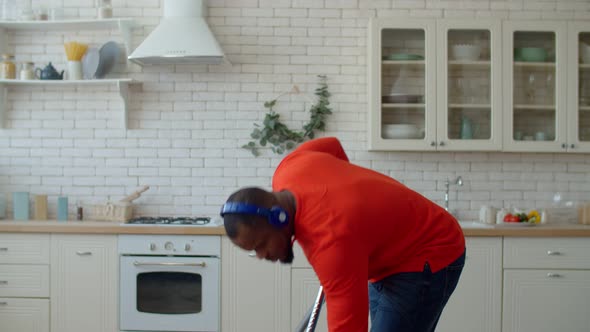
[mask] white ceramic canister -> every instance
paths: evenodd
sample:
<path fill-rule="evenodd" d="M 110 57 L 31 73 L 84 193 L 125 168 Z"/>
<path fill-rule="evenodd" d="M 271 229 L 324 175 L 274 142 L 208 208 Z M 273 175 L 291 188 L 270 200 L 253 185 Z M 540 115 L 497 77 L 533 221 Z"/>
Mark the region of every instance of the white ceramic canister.
<path fill-rule="evenodd" d="M 495 224 L 496 222 L 496 215 L 497 209 L 492 206 L 487 206 L 485 205 L 480 208 L 479 219 L 480 223 L 491 224 Z"/>
<path fill-rule="evenodd" d="M 68 61 L 68 80 L 82 80 L 83 78 L 82 65 L 80 61 Z"/>

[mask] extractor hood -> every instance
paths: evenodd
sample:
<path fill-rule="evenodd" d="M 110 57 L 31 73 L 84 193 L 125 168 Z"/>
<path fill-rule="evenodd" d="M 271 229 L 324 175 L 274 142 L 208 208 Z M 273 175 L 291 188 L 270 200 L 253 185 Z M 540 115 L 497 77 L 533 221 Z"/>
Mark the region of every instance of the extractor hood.
<path fill-rule="evenodd" d="M 179 64 L 218 64 L 224 61 L 224 54 L 204 18 L 206 11 L 206 5 L 203 0 L 164 0 L 164 16 L 160 23 L 128 58 L 130 60 L 140 65 Z"/>

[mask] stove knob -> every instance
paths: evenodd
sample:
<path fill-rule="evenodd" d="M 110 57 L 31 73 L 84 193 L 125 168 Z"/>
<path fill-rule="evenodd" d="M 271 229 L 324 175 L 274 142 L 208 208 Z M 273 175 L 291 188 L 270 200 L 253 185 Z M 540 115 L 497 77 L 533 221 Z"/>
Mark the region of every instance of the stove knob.
<path fill-rule="evenodd" d="M 155 251 L 156 249 L 156 245 L 154 243 L 150 243 L 150 249 L 151 251 Z"/>
<path fill-rule="evenodd" d="M 185 243 L 185 248 L 184 248 L 187 252 L 191 250 L 191 245 L 187 243 L 186 245 Z"/>
<path fill-rule="evenodd" d="M 173 250 L 174 248 L 173 243 L 171 242 L 166 242 L 164 246 L 166 250 Z"/>

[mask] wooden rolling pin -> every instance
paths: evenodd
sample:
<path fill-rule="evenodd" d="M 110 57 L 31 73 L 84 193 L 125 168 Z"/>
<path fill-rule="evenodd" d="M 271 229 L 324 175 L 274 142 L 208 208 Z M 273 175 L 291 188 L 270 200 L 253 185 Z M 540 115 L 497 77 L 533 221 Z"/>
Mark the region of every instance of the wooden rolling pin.
<path fill-rule="evenodd" d="M 120 200 L 120 202 L 123 202 L 130 203 L 134 200 L 140 197 L 141 194 L 149 189 L 149 186 L 143 186 L 138 190 L 126 197 Z"/>

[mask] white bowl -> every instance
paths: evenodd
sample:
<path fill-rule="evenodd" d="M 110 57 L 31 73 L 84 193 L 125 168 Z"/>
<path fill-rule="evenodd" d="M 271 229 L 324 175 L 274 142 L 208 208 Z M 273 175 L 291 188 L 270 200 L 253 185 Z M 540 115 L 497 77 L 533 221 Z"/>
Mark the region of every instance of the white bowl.
<path fill-rule="evenodd" d="M 382 124 L 382 138 L 399 139 L 414 139 L 420 137 L 420 130 L 416 125 L 412 124 Z"/>
<path fill-rule="evenodd" d="M 474 61 L 479 59 L 481 51 L 481 47 L 477 45 L 467 44 L 458 44 L 452 46 L 451 51 L 452 58 L 456 60 L 465 60 Z"/>

